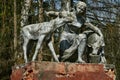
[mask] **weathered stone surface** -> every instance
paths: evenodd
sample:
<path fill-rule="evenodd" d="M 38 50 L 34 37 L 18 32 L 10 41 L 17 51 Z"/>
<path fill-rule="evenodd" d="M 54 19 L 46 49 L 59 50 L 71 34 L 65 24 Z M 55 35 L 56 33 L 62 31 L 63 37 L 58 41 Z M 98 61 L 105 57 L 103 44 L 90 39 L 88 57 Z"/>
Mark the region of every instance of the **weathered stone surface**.
<path fill-rule="evenodd" d="M 19 67 L 14 66 L 12 70 L 11 79 L 12 80 L 114 80 L 115 76 L 114 74 L 114 70 L 113 69 L 111 70 L 104 70 L 104 65 L 100 64 L 87 64 L 71 63 L 66 63 L 60 62 L 62 63 L 50 62 L 46 62 L 42 61 L 44 62 L 32 62 L 27 64 L 23 67 L 17 66 Z"/>

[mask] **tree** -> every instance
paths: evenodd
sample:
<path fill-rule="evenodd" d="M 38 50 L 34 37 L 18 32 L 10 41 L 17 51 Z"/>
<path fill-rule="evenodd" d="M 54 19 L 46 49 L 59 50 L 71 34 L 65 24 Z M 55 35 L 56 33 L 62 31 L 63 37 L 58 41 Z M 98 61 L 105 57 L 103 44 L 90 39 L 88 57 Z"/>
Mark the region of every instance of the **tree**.
<path fill-rule="evenodd" d="M 24 0 L 24 1 L 21 12 L 21 27 L 25 26 L 27 23 L 28 19 L 29 11 L 31 4 L 31 0 Z"/>
<path fill-rule="evenodd" d="M 14 58 L 16 58 L 17 54 L 17 21 L 16 8 L 16 0 L 14 0 L 14 55 L 15 53 Z"/>
<path fill-rule="evenodd" d="M 44 20 L 43 11 L 44 13 L 43 8 L 43 0 L 39 0 L 39 20 L 38 18 L 39 22 L 43 22 Z"/>
<path fill-rule="evenodd" d="M 70 11 L 71 7 L 71 3 L 72 5 L 71 1 L 73 0 L 62 0 L 61 4 L 62 8 L 62 10 L 65 10 Z"/>

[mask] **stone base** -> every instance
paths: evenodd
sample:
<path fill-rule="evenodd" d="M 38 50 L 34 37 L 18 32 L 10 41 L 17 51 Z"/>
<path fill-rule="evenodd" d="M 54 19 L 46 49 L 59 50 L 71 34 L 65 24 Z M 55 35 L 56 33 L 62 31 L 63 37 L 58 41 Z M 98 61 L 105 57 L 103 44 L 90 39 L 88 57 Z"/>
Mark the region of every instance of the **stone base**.
<path fill-rule="evenodd" d="M 106 70 L 104 69 L 104 65 L 102 64 L 96 64 L 88 63 L 90 64 L 85 63 L 87 64 L 71 63 L 67 63 L 59 62 L 61 63 L 53 62 L 46 62 L 42 61 L 44 62 L 31 62 L 27 64 L 24 65 L 26 66 L 14 66 L 12 69 L 11 80 L 114 80 L 115 78 L 114 69 L 109 70 L 111 69 Z"/>

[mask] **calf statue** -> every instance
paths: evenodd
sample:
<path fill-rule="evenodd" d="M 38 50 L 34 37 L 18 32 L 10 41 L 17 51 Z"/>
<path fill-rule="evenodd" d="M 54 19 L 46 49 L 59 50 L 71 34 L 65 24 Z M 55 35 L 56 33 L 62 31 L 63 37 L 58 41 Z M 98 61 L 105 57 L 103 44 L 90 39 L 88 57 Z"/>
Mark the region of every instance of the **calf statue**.
<path fill-rule="evenodd" d="M 99 63 L 106 63 L 106 58 L 105 58 L 105 55 L 104 55 L 105 53 L 104 53 L 104 46 L 105 46 L 105 43 L 104 43 L 104 38 L 99 36 L 100 36 L 96 33 L 95 32 L 91 31 L 91 33 L 88 35 L 88 39 L 87 39 L 87 48 L 89 48 L 89 49 L 87 49 L 87 54 L 90 56 L 90 55 L 99 55 L 100 57 Z M 90 50 L 90 49 L 92 49 Z M 90 62 L 88 61 L 88 62 Z M 92 50 L 92 51 L 91 50 Z M 91 52 L 90 51 L 91 51 Z M 89 59 L 89 58 L 88 58 Z"/>
<path fill-rule="evenodd" d="M 39 23 L 35 24 L 31 24 L 26 26 L 21 29 L 21 34 L 24 40 L 23 46 L 24 56 L 25 63 L 29 62 L 28 61 L 27 56 L 27 45 L 29 41 L 29 40 L 33 39 L 31 40 L 38 40 L 36 47 L 35 52 L 32 58 L 32 61 L 36 61 L 35 60 L 37 56 L 38 51 L 40 48 L 44 40 L 47 39 L 48 41 L 48 46 L 50 50 L 52 53 L 52 55 L 55 60 L 55 61 L 59 62 L 58 58 L 57 57 L 54 49 L 53 46 L 51 39 L 51 36 L 54 31 L 58 28 L 62 26 L 67 23 L 71 22 L 72 20 L 72 18 L 68 17 L 64 18 L 60 18 L 58 15 L 58 17 L 52 20 L 51 20 L 48 22 Z"/>

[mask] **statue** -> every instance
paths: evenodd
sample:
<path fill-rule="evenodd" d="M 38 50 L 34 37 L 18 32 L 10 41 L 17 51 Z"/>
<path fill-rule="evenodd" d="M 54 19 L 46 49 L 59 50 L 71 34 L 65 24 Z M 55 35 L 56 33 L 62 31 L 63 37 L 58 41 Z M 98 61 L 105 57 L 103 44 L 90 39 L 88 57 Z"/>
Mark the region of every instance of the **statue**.
<path fill-rule="evenodd" d="M 84 2 L 80 1 L 78 1 L 75 7 L 75 10 L 69 11 L 62 11 L 60 12 L 50 11 L 45 14 L 50 15 L 58 15 L 58 14 L 63 17 L 70 16 L 74 19 L 73 20 L 71 23 L 66 24 L 64 30 L 61 35 L 60 42 L 60 55 L 59 60 L 61 61 L 65 61 L 67 59 L 78 49 L 78 55 L 77 62 L 83 63 L 85 62 L 82 58 L 83 53 L 85 50 L 87 43 L 86 44 L 87 39 L 87 35 L 85 35 L 91 32 L 87 31 L 85 33 L 82 29 L 86 28 L 83 26 L 85 26 L 91 30 L 98 35 L 99 35 L 100 38 L 103 39 L 103 36 L 99 28 L 98 28 L 90 23 L 85 21 L 85 17 L 84 17 L 86 9 L 86 4 Z"/>
<path fill-rule="evenodd" d="M 50 22 L 45 22 L 41 23 L 28 25 L 22 28 L 21 33 L 23 37 L 24 41 L 23 48 L 24 54 L 24 58 L 26 63 L 28 62 L 27 59 L 27 45 L 30 39 L 36 40 L 37 38 L 38 40 L 38 42 L 36 47 L 35 52 L 32 59 L 33 62 L 36 58 L 38 51 L 39 50 L 44 39 L 46 39 L 48 43 L 48 46 L 52 53 L 53 57 L 57 62 L 61 61 L 65 61 L 67 59 L 72 55 L 73 55 L 76 50 L 79 50 L 77 51 L 78 53 L 77 62 L 84 63 L 86 62 L 82 59 L 82 56 L 85 50 L 86 46 L 92 47 L 93 49 L 92 55 L 93 54 L 97 55 L 96 54 L 101 56 L 101 62 L 105 62 L 106 60 L 104 56 L 104 48 L 103 50 L 104 44 L 103 35 L 99 28 L 98 28 L 90 23 L 91 22 L 86 22 L 84 15 L 85 15 L 86 8 L 86 4 L 84 2 L 80 1 L 78 1 L 74 9 L 70 11 L 64 11 L 58 12 L 52 11 L 46 12 L 46 15 L 51 16 L 56 16 L 58 17 L 54 19 L 49 21 Z M 53 45 L 51 40 L 51 36 L 54 31 L 58 28 L 64 25 L 64 30 L 61 35 L 60 40 L 60 56 L 58 61 L 58 59 L 54 50 Z M 88 37 L 89 36 L 87 35 L 91 33 L 95 33 L 91 35 Z M 89 39 L 94 37 L 95 37 L 96 37 L 96 41 L 95 39 Z M 87 40 L 87 36 L 88 38 Z M 99 51 L 99 55 L 98 53 Z M 88 29 L 90 30 L 87 30 Z M 88 44 L 87 42 L 88 41 Z"/>
<path fill-rule="evenodd" d="M 104 42 L 103 35 L 99 28 L 93 25 L 89 22 L 85 22 L 85 18 L 84 16 L 86 8 L 86 4 L 84 2 L 78 1 L 75 7 L 75 10 L 73 15 L 77 16 L 75 18 L 74 16 L 74 21 L 66 26 L 67 27 L 69 28 L 67 29 L 65 29 L 62 34 L 61 37 L 60 49 L 61 53 L 59 53 L 63 56 L 61 56 L 61 60 L 64 61 L 68 58 L 78 49 L 78 55 L 77 62 L 83 63 L 85 62 L 82 58 L 82 56 L 85 50 L 85 47 L 89 45 L 90 48 L 90 38 L 93 38 L 93 43 L 91 43 L 91 47 L 93 48 L 92 54 L 100 55 L 101 57 L 101 62 L 104 63 L 106 62 L 106 60 L 104 56 L 104 46 L 105 46 Z M 80 34 L 78 30 L 81 28 L 84 28 L 82 27 L 90 28 L 88 29 L 92 30 L 92 32 L 88 31 L 82 31 Z M 88 37 L 88 34 L 92 34 L 90 33 L 95 33 L 93 34 Z M 66 48 L 67 43 L 68 45 Z M 95 40 L 96 37 L 96 42 Z M 89 43 L 86 43 L 87 42 Z"/>
<path fill-rule="evenodd" d="M 70 22 L 73 20 L 69 17 L 63 18 L 59 18 L 59 15 L 58 17 L 54 19 L 49 21 L 49 22 L 38 23 L 36 24 L 32 24 L 25 26 L 21 29 L 21 34 L 24 40 L 23 46 L 24 56 L 25 63 L 29 62 L 28 61 L 27 56 L 27 45 L 30 39 L 34 40 L 38 40 L 34 55 L 33 54 L 32 61 L 35 61 L 38 51 L 40 48 L 44 40 L 47 40 L 49 49 L 51 50 L 53 57 L 55 60 L 55 61 L 59 62 L 59 61 L 54 50 L 53 45 L 51 40 L 51 36 L 54 31 L 58 28 L 69 22 Z"/>
<path fill-rule="evenodd" d="M 89 50 L 87 50 L 87 52 L 90 57 L 90 55 L 99 55 L 100 56 L 100 60 L 98 61 L 99 63 L 106 63 L 105 55 L 104 55 L 105 53 L 104 53 L 104 46 L 105 46 L 104 39 L 103 39 L 104 38 L 99 36 L 100 36 L 92 31 L 90 32 L 90 35 L 89 34 L 87 39 L 87 48 L 89 48 Z M 82 33 L 88 33 L 86 31 Z M 91 51 L 90 48 L 92 48 L 92 52 L 90 52 Z M 90 62 L 90 61 L 87 61 Z M 90 30 L 89 30 L 90 31 Z M 89 60 L 89 59 L 88 59 Z"/>

